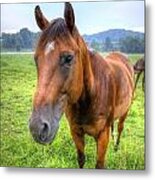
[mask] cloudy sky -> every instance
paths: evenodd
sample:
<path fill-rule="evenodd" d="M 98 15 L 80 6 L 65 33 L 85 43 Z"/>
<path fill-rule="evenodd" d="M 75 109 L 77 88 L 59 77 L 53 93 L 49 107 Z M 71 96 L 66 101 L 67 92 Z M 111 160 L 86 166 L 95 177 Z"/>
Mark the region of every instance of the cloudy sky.
<path fill-rule="evenodd" d="M 72 3 L 75 12 L 76 24 L 81 34 L 90 34 L 99 32 L 105 30 L 117 28 L 122 28 L 137 31 L 144 32 L 144 1 L 133 1 L 115 1 L 106 2 L 108 1 L 98 2 L 76 2 Z M 21 4 L 1 4 L 1 32 L 18 32 L 21 28 L 26 27 L 35 32 L 40 30 L 39 29 L 36 24 L 34 17 L 34 9 L 36 5 L 40 6 L 45 16 L 50 20 L 57 17 L 63 17 L 64 3 L 37 3 L 39 4 L 33 3 L 27 3 Z"/>

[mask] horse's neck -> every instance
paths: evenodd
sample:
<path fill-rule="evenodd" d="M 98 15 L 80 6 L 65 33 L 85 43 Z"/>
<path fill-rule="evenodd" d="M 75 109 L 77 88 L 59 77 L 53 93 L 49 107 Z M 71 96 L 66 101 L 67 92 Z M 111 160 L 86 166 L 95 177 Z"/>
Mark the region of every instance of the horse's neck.
<path fill-rule="evenodd" d="M 86 48 L 84 52 L 82 57 L 83 69 L 83 82 L 84 86 L 83 87 L 83 91 L 86 91 L 83 93 L 87 93 L 91 94 L 93 93 L 94 85 L 94 76 L 92 68 L 92 65 L 89 53 L 89 49 L 88 51 L 87 47 L 84 48 Z"/>
<path fill-rule="evenodd" d="M 93 52 L 87 49 L 85 55 L 83 59 L 83 65 L 84 71 L 83 69 L 84 86 L 84 90 L 83 88 L 84 94 L 86 94 L 88 93 L 90 97 L 98 96 L 98 91 L 96 91 L 96 82 L 95 80 L 96 78 L 99 79 L 98 76 L 99 72 L 104 74 L 103 71 L 104 66 L 106 68 L 107 68 L 107 64 L 105 61 L 103 64 L 103 57 L 100 56 L 97 52 Z"/>
<path fill-rule="evenodd" d="M 75 36 L 76 41 L 79 47 L 80 47 L 81 57 L 83 69 L 83 90 L 82 94 L 86 94 L 87 93 L 91 94 L 93 92 L 94 82 L 94 77 L 93 73 L 91 60 L 90 53 L 83 39 L 79 34 L 77 30 L 77 32 Z"/>

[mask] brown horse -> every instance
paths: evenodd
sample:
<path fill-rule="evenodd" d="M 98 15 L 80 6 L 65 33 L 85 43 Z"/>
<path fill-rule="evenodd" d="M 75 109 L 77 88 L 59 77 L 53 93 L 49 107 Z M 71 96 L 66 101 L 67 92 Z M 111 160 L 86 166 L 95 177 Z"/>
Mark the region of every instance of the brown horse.
<path fill-rule="evenodd" d="M 113 53 L 104 59 L 97 53 L 89 51 L 83 39 L 80 35 L 75 25 L 74 11 L 70 3 L 65 3 L 64 19 L 60 18 L 55 19 L 50 22 L 44 17 L 38 5 L 35 9 L 35 16 L 38 25 L 42 31 L 42 33 L 35 52 L 35 59 L 37 70 L 38 81 L 33 103 L 33 111 L 30 120 L 30 130 L 34 139 L 38 142 L 44 144 L 52 142 L 57 132 L 62 114 L 65 113 L 69 122 L 71 132 L 77 151 L 79 167 L 83 168 L 85 160 L 84 149 L 85 144 L 84 139 L 84 134 L 89 134 L 95 138 L 97 145 L 97 159 L 96 168 L 103 168 L 109 139 L 109 133 L 111 125 L 116 118 L 120 119 L 118 128 L 119 132 L 119 138 L 122 131 L 124 122 L 132 100 L 134 87 L 133 78 L 134 73 L 133 68 L 128 62 L 127 58 L 119 53 Z"/>
<path fill-rule="evenodd" d="M 137 86 L 137 84 L 142 73 L 144 73 L 142 81 L 142 88 L 144 92 L 145 86 L 144 88 L 145 84 L 145 64 L 144 57 L 143 57 L 137 61 L 134 65 L 134 73 L 137 74 L 136 80 L 135 83 L 135 90 Z"/>

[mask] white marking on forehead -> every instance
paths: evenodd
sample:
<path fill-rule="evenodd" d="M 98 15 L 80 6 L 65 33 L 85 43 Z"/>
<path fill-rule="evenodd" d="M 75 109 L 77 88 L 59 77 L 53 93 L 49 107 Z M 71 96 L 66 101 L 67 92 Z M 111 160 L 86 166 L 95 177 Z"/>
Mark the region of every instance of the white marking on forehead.
<path fill-rule="evenodd" d="M 45 55 L 49 54 L 51 51 L 55 49 L 54 45 L 55 47 L 55 42 L 53 40 L 52 42 L 48 42 L 45 47 Z"/>

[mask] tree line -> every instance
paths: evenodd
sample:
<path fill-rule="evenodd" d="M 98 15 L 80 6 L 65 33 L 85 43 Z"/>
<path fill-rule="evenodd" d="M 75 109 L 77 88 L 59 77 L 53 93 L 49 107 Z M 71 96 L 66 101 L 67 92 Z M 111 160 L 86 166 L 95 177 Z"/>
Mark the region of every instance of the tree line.
<path fill-rule="evenodd" d="M 2 33 L 1 40 L 1 48 L 3 52 L 3 50 L 6 51 L 22 51 L 24 50 L 29 51 L 27 50 L 31 51 L 34 50 L 34 49 L 36 45 L 37 40 L 40 34 L 41 33 L 35 33 L 30 31 L 26 28 L 24 28 L 22 29 L 18 32 L 14 34 L 6 33 Z"/>
<path fill-rule="evenodd" d="M 104 52 L 115 51 L 120 51 L 126 53 L 144 53 L 145 49 L 145 43 L 144 38 L 143 38 L 128 36 L 128 37 L 120 39 L 119 40 L 118 42 L 112 42 L 110 38 L 108 37 L 106 38 L 104 42 L 100 43 L 94 40 L 93 40 L 89 46 L 94 49 L 98 51 Z"/>
<path fill-rule="evenodd" d="M 134 37 L 128 36 L 128 37 L 120 39 L 118 40 L 120 41 L 116 42 L 111 41 L 110 37 L 107 37 L 104 42 L 99 42 L 94 40 L 89 44 L 90 48 L 94 49 L 98 51 L 104 52 L 113 51 L 119 51 L 127 53 L 144 53 L 145 49 L 145 43 L 144 38 Z M 30 31 L 26 28 L 23 28 L 18 32 L 14 34 L 4 33 L 2 33 L 1 40 L 1 50 L 4 51 L 23 51 L 27 50 L 31 51 L 35 49 L 36 44 L 40 34 L 39 32 L 35 33 Z"/>

